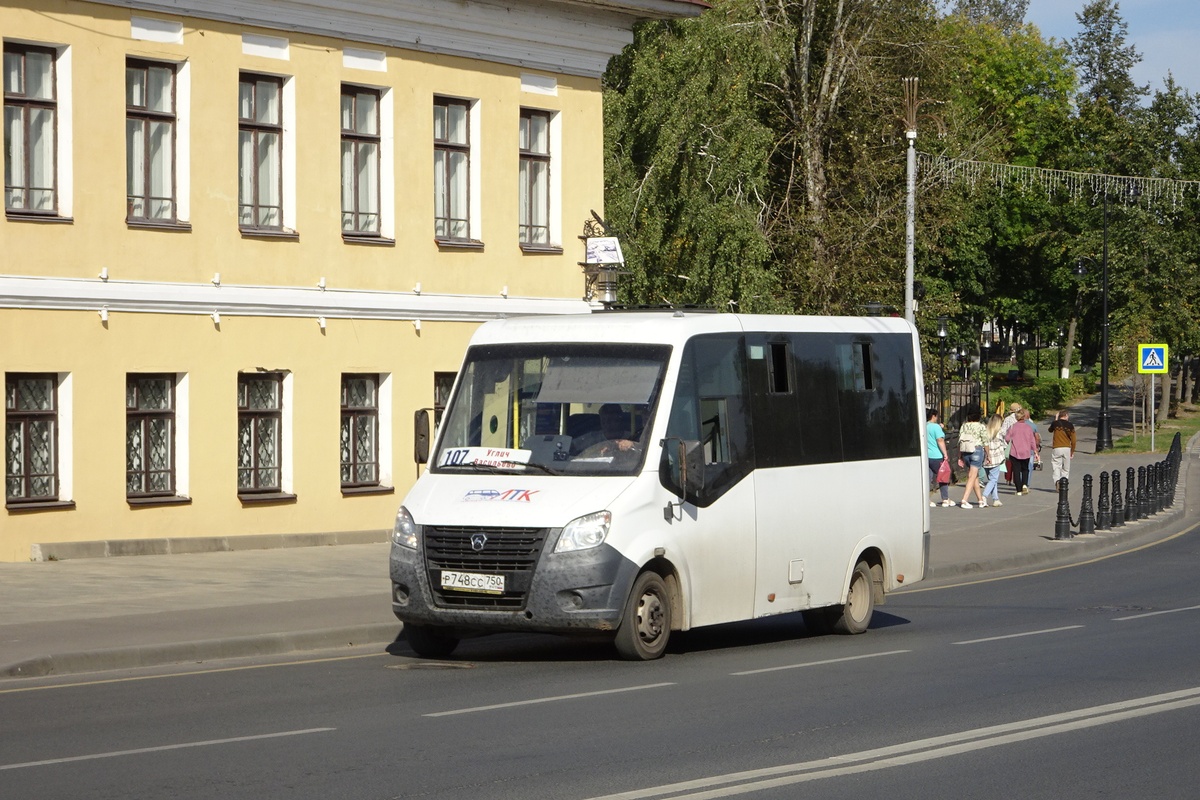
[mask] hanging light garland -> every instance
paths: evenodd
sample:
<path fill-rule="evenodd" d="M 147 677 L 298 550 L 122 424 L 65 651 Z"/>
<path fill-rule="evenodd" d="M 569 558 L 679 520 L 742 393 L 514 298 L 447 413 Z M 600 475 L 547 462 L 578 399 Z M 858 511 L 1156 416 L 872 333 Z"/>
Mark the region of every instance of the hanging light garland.
<path fill-rule="evenodd" d="M 981 183 L 997 186 L 1002 194 L 1012 186 L 1023 191 L 1037 190 L 1045 193 L 1049 199 L 1056 194 L 1065 192 L 1071 200 L 1078 201 L 1087 195 L 1094 201 L 1106 195 L 1113 200 L 1127 204 L 1139 202 L 1153 203 L 1168 202 L 1173 212 L 1189 196 L 1200 198 L 1200 181 L 1134 176 L 1125 176 L 1080 172 L 958 159 L 918 152 L 918 163 L 922 171 L 947 185 L 964 180 L 974 189 Z"/>

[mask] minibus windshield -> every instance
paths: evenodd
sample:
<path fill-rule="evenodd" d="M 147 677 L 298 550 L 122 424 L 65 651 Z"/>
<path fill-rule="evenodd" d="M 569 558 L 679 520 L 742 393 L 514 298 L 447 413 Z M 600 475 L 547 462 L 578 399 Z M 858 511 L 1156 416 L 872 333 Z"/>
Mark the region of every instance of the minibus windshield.
<path fill-rule="evenodd" d="M 657 404 L 670 349 L 669 345 L 528 343 L 475 346 L 468 351 L 463 370 L 442 422 L 443 429 L 431 468 L 436 472 L 529 472 L 542 474 L 597 475 L 632 474 L 640 469 L 648 442 L 648 433 Z"/>

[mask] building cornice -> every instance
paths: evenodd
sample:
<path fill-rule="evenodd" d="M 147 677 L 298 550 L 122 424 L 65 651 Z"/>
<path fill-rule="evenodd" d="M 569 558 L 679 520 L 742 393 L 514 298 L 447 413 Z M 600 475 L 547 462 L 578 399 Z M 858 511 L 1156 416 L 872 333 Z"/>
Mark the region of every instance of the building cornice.
<path fill-rule="evenodd" d="M 14 309 L 91 311 L 103 315 L 122 313 L 190 314 L 223 317 L 271 317 L 482 322 L 490 319 L 526 315 L 588 313 L 591 309 L 585 301 L 562 298 L 466 295 L 354 290 L 313 287 L 287 287 L 222 284 L 195 284 L 72 278 L 50 278 L 0 275 L 0 308 Z"/>
<path fill-rule="evenodd" d="M 93 0 L 102 4 L 170 16 L 205 19 L 273 30 L 310 33 L 363 43 L 491 61 L 536 70 L 597 78 L 602 75 L 610 58 L 632 41 L 632 27 L 639 19 L 697 16 L 704 6 L 690 0 L 511 0 L 492 2 L 485 0 L 259 0 Z"/>

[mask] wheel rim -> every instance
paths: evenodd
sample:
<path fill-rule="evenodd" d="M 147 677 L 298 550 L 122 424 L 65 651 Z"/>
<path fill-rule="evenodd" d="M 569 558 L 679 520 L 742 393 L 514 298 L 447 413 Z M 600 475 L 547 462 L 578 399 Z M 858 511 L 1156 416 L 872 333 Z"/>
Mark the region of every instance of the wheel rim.
<path fill-rule="evenodd" d="M 646 592 L 640 597 L 637 615 L 637 627 L 640 640 L 647 644 L 652 644 L 662 636 L 664 630 L 665 610 L 662 599 L 657 592 Z"/>
<path fill-rule="evenodd" d="M 857 622 L 861 622 L 870 606 L 868 594 L 869 584 L 860 573 L 856 573 L 851 585 L 847 602 L 847 609 L 848 615 Z"/>

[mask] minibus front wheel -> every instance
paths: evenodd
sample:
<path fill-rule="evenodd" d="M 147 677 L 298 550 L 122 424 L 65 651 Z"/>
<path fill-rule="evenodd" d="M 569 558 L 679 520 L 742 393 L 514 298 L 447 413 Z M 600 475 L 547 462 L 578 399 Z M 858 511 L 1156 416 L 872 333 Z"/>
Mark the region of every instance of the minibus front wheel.
<path fill-rule="evenodd" d="M 640 574 L 634 583 L 614 641 L 618 653 L 627 660 L 652 660 L 660 657 L 664 654 L 671 631 L 671 599 L 664 579 L 653 571 L 645 571 Z"/>
<path fill-rule="evenodd" d="M 426 658 L 443 658 L 450 655 L 456 648 L 460 640 L 441 627 L 414 623 L 405 623 L 403 627 L 405 636 L 411 648 L 415 651 L 417 655 Z"/>

